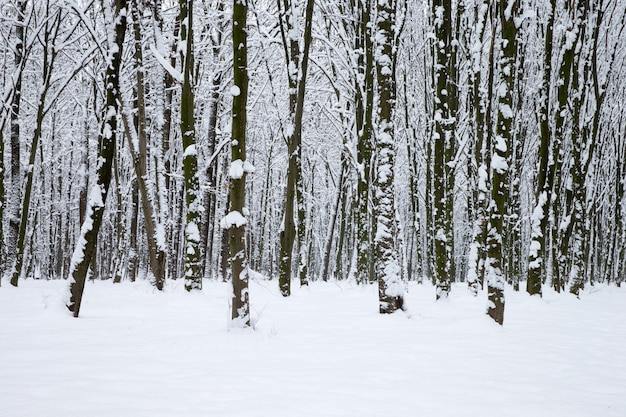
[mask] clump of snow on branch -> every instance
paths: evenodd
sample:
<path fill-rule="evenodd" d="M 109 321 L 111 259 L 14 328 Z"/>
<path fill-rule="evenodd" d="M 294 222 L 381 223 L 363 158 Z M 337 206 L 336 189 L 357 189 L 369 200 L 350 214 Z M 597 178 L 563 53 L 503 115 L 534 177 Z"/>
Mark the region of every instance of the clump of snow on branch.
<path fill-rule="evenodd" d="M 229 177 L 232 179 L 241 179 L 244 174 L 251 174 L 255 172 L 255 167 L 250 163 L 246 161 L 243 161 L 240 159 L 232 161 L 229 170 Z"/>
<path fill-rule="evenodd" d="M 196 223 L 192 221 L 187 224 L 185 230 L 185 235 L 187 240 L 190 241 L 195 242 L 199 242 L 200 240 L 200 232 L 198 227 Z"/>
<path fill-rule="evenodd" d="M 191 144 L 185 148 L 183 157 L 185 158 L 191 156 L 196 156 L 197 154 L 197 149 L 195 144 Z"/>
<path fill-rule="evenodd" d="M 222 218 L 220 222 L 220 226 L 224 229 L 229 229 L 234 226 L 235 227 L 241 227 L 247 224 L 247 219 L 238 211 L 230 211 L 226 216 Z"/>

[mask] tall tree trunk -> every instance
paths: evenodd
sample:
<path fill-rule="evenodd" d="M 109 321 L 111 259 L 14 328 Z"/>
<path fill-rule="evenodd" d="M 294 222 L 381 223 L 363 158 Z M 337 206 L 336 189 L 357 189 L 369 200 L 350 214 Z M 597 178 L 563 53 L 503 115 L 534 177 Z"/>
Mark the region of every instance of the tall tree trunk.
<path fill-rule="evenodd" d="M 337 196 L 332 217 L 331 218 L 327 241 L 325 247 L 322 271 L 322 281 L 328 281 L 328 275 L 332 246 L 335 236 L 335 230 L 337 219 L 340 214 L 339 211 L 342 199 L 342 195 L 344 194 L 344 164 L 342 161 L 342 165 L 337 190 Z"/>
<path fill-rule="evenodd" d="M 496 134 L 491 163 L 491 180 L 492 186 L 487 243 L 486 275 L 488 287 L 488 305 L 487 314 L 499 324 L 503 325 L 504 311 L 504 288 L 506 280 L 503 268 L 503 253 L 504 219 L 509 188 L 508 179 L 508 173 L 510 165 L 510 150 L 512 146 L 513 130 L 513 124 L 512 97 L 516 75 L 514 70 L 517 47 L 517 30 L 515 22 L 520 0 L 509 0 L 506 5 L 499 3 L 498 8 L 502 32 L 501 57 L 499 61 L 500 84 L 498 88 L 498 102 Z"/>
<path fill-rule="evenodd" d="M 563 171 L 565 154 L 564 142 L 567 134 L 567 116 L 571 114 L 570 104 L 572 77 L 574 70 L 579 29 L 574 15 L 564 31 L 562 49 L 559 55 L 561 59 L 559 67 L 557 83 L 557 107 L 555 111 L 555 122 L 552 147 L 552 156 L 555 161 L 549 169 L 549 174 L 552 178 L 552 194 L 556 196 L 551 201 L 552 217 L 556 223 L 552 225 L 552 285 L 557 292 L 565 288 L 565 272 L 567 260 L 562 254 L 569 246 L 569 237 L 570 233 L 568 219 L 561 213 L 564 209 L 560 191 L 563 185 L 565 171 Z"/>
<path fill-rule="evenodd" d="M 211 276 L 216 269 L 213 260 L 213 245 L 215 238 L 215 221 L 218 191 L 217 176 L 218 159 L 216 153 L 221 151 L 218 147 L 218 136 L 217 132 L 218 112 L 220 108 L 220 100 L 222 95 L 220 89 L 224 73 L 224 69 L 218 66 L 222 44 L 223 32 L 225 28 L 224 15 L 224 1 L 219 1 L 216 7 L 219 19 L 215 26 L 215 33 L 212 37 L 212 53 L 215 65 L 211 81 L 211 87 L 206 118 L 208 122 L 207 130 L 208 154 L 211 158 L 205 168 L 205 175 L 207 183 L 203 197 L 205 209 L 202 224 L 201 246 L 204 252 L 203 261 L 203 270 Z M 206 4 L 204 8 L 208 9 L 210 5 Z"/>
<path fill-rule="evenodd" d="M 590 4 L 583 2 L 578 4 L 580 19 L 581 32 L 579 36 L 580 42 L 578 49 L 579 59 L 582 63 L 583 85 L 576 89 L 573 108 L 579 114 L 584 111 L 585 101 L 591 101 L 590 89 L 595 99 L 591 126 L 583 125 L 577 135 L 578 140 L 573 143 L 573 149 L 574 163 L 572 168 L 573 204 L 573 223 L 574 221 L 572 263 L 570 275 L 571 283 L 570 292 L 578 296 L 587 278 L 593 279 L 593 275 L 587 274 L 586 266 L 591 239 L 590 232 L 590 208 L 588 208 L 586 179 L 590 168 L 594 151 L 600 141 L 599 132 L 600 119 L 602 115 L 603 105 L 606 94 L 606 82 L 612 77 L 613 65 L 617 47 L 608 55 L 606 66 L 608 70 L 602 83 L 599 79 L 598 70 L 598 47 L 602 22 L 604 14 L 604 1 L 595 2 L 593 10 L 589 10 Z M 585 49 L 585 28 L 591 29 L 589 42 Z M 590 12 L 595 14 L 595 19 L 587 18 Z M 623 24 L 620 31 L 620 38 L 624 28 Z"/>
<path fill-rule="evenodd" d="M 231 320 L 239 326 L 250 326 L 250 313 L 248 287 L 249 272 L 246 254 L 245 229 L 247 223 L 245 201 L 246 192 L 245 185 L 247 174 L 255 172 L 253 166 L 246 161 L 246 135 L 248 84 L 247 55 L 247 9 L 248 5 L 246 0 L 233 0 L 233 25 L 232 29 L 233 43 L 233 86 L 231 92 L 233 96 L 232 118 L 231 166 L 229 174 L 231 183 L 230 198 L 230 212 L 222 221 L 222 225 L 229 232 L 230 263 L 232 271 L 232 284 L 233 290 Z"/>
<path fill-rule="evenodd" d="M 121 186 L 120 183 L 120 149 L 116 145 L 113 167 L 113 175 L 115 183 L 115 197 L 116 201 L 114 231 L 114 237 L 110 237 L 114 243 L 113 248 L 113 253 L 111 256 L 112 262 L 108 278 L 113 278 L 113 283 L 120 283 L 122 279 L 124 271 L 124 264 L 127 258 L 126 242 L 124 240 L 126 233 L 124 210 Z"/>
<path fill-rule="evenodd" d="M 505 229 L 507 233 L 505 238 L 506 250 L 503 254 L 507 262 L 506 269 L 507 280 L 513 287 L 514 291 L 519 291 L 519 284 L 522 278 L 522 215 L 521 174 L 523 170 L 525 139 L 528 135 L 527 125 L 522 123 L 522 117 L 514 117 L 512 124 L 512 142 L 510 171 L 520 173 L 509 181 L 509 194 L 507 206 L 507 214 Z M 524 91 L 529 87 L 524 81 L 525 74 L 524 69 L 526 58 L 526 42 L 516 42 L 516 53 L 517 61 L 514 66 L 515 86 L 513 101 L 514 105 L 514 115 L 520 115 L 524 113 L 525 96 Z M 516 22 L 517 38 L 524 38 L 524 27 L 521 22 Z M 516 13 L 521 16 L 525 14 L 520 5 Z"/>
<path fill-rule="evenodd" d="M 304 196 L 305 194 L 302 170 L 302 123 L 304 111 L 304 107 L 310 48 L 312 41 L 312 35 L 313 15 L 315 0 L 307 0 L 305 14 L 303 40 L 303 50 L 298 77 L 297 103 L 294 124 L 296 132 L 298 145 L 297 167 L 298 175 L 296 186 L 298 228 L 299 268 L 299 280 L 301 286 L 308 285 L 308 265 L 309 257 L 307 249 L 309 245 L 304 241 L 307 235 L 306 226 L 306 208 Z"/>
<path fill-rule="evenodd" d="M 202 208 L 201 201 L 195 132 L 194 97 L 193 7 L 193 0 L 180 0 L 180 22 L 181 58 L 183 81 L 181 97 L 181 114 L 180 124 L 183 146 L 183 166 L 185 185 L 185 205 L 186 211 L 184 235 L 185 239 L 184 253 L 185 287 L 187 291 L 198 290 L 202 288 L 202 264 L 200 244 L 200 228 Z"/>
<path fill-rule="evenodd" d="M 130 150 L 132 157 L 138 191 L 141 197 L 141 205 L 144 218 L 148 248 L 148 252 L 151 271 L 155 279 L 155 287 L 162 291 L 165 279 L 165 262 L 166 258 L 165 243 L 163 240 L 162 229 L 158 223 L 158 218 L 154 206 L 154 198 L 147 183 L 148 177 L 145 162 L 145 154 L 142 155 L 136 148 L 137 139 L 130 125 L 127 114 L 123 111 L 122 119 L 128 140 Z M 138 142 L 141 149 L 141 134 Z"/>
<path fill-rule="evenodd" d="M 495 48 L 496 38 L 496 25 L 492 17 L 491 39 L 488 56 L 488 63 L 487 92 L 481 103 L 482 108 L 484 109 L 484 120 L 487 125 L 483 137 L 484 142 L 481 153 L 481 161 L 478 174 L 479 180 L 479 210 L 483 215 L 480 224 L 480 234 L 477 241 L 479 246 L 479 255 L 477 268 L 478 272 L 478 279 L 483 289 L 487 269 L 488 247 L 488 233 L 490 224 L 489 219 L 489 212 L 491 189 L 490 174 L 492 159 L 492 147 L 494 130 L 491 125 L 493 122 L 493 108 L 492 104 L 494 100 L 494 81 L 496 70 Z M 492 16 L 496 13 L 494 5 L 489 9 Z"/>
<path fill-rule="evenodd" d="M 32 140 L 29 159 L 29 163 L 24 184 L 24 194 L 22 200 L 21 214 L 18 226 L 17 242 L 15 248 L 15 256 L 13 264 L 11 282 L 12 286 L 17 286 L 22 272 L 24 260 L 26 231 L 30 212 L 30 207 L 34 170 L 34 166 L 40 139 L 42 135 L 42 126 L 45 113 L 46 98 L 50 88 L 53 69 L 57 52 L 53 45 L 56 40 L 56 36 L 61 20 L 61 15 L 58 11 L 52 20 L 46 22 L 45 29 L 43 36 L 43 47 L 44 45 L 42 68 L 42 84 L 37 109 L 35 127 Z"/>
<path fill-rule="evenodd" d="M 270 228 L 268 224 L 270 219 L 272 218 L 271 207 L 269 199 L 270 195 L 270 191 L 272 188 L 272 163 L 274 148 L 274 142 L 271 142 L 268 153 L 266 171 L 266 175 L 263 196 L 262 212 L 261 229 L 259 241 L 258 260 L 259 258 L 259 267 L 263 267 L 262 269 L 267 275 L 271 276 L 270 267 L 265 268 L 265 260 L 271 264 L 273 261 L 271 256 L 265 256 L 265 244 L 267 239 L 268 231 Z"/>
<path fill-rule="evenodd" d="M 110 33 L 109 45 L 107 61 L 109 65 L 106 69 L 105 80 L 106 102 L 102 127 L 100 133 L 100 141 L 101 145 L 96 174 L 96 181 L 90 193 L 85 220 L 82 225 L 80 235 L 74 251 L 70 268 L 69 297 L 66 305 L 76 318 L 79 314 L 86 276 L 89 267 L 95 259 L 98 234 L 102 221 L 106 199 L 111 181 L 112 167 L 116 142 L 119 84 L 119 77 L 124 38 L 126 30 L 127 0 L 116 0 L 110 7 L 115 10 L 107 10 L 108 24 L 113 25 L 113 29 Z"/>
<path fill-rule="evenodd" d="M 549 111 L 551 92 L 551 87 L 553 31 L 555 14 L 556 0 L 549 0 L 547 19 L 545 32 L 543 58 L 543 72 L 539 105 L 540 140 L 539 153 L 539 163 L 537 177 L 537 186 L 535 194 L 535 207 L 531 219 L 531 241 L 530 245 L 526 291 L 531 295 L 542 294 L 542 276 L 545 276 L 548 253 L 546 249 L 548 230 L 548 210 L 552 195 L 554 175 L 554 162 L 549 162 L 551 135 L 551 131 L 549 115 Z"/>
<path fill-rule="evenodd" d="M 421 238 L 421 220 L 418 187 L 419 180 L 418 175 L 419 170 L 418 166 L 417 145 L 417 126 L 411 124 L 408 99 L 408 77 L 406 67 L 403 73 L 404 117 L 404 127 L 407 137 L 407 154 L 409 162 L 409 180 L 411 219 L 409 228 L 412 232 L 410 236 L 411 246 L 407 253 L 407 274 L 409 279 L 416 275 L 421 282 L 422 278 L 422 263 Z M 417 242 L 417 250 L 414 249 Z M 410 55 L 409 51 L 409 60 L 411 60 Z"/>
<path fill-rule="evenodd" d="M 445 187 L 445 216 L 446 256 L 448 264 L 448 276 L 451 283 L 456 281 L 455 235 L 454 220 L 454 215 L 456 168 L 456 138 L 457 114 L 459 106 L 458 84 L 459 86 L 458 55 L 460 36 L 460 23 L 464 8 L 464 2 L 458 1 L 455 14 L 450 10 L 443 13 L 449 13 L 449 35 L 448 39 L 449 49 L 448 68 L 446 94 L 448 112 L 448 118 L 445 122 L 445 163 L 444 167 Z M 451 287 L 447 289 L 448 293 Z"/>
<path fill-rule="evenodd" d="M 374 59 L 373 38 L 371 24 L 372 4 L 371 0 L 357 2 L 356 12 L 357 17 L 355 50 L 359 51 L 357 80 L 355 81 L 356 101 L 355 105 L 357 137 L 357 158 L 358 178 L 356 199 L 357 209 L 355 213 L 356 233 L 356 279 L 357 283 L 373 282 L 375 278 L 372 267 L 372 216 L 370 199 L 372 160 L 373 132 L 372 126 L 374 103 Z"/>
<path fill-rule="evenodd" d="M 3 131 L 4 129 L 4 123 L 0 123 L 0 287 L 5 269 L 6 255 L 6 249 L 5 236 L 3 228 L 5 215 L 6 198 L 4 181 L 6 177 L 5 173 L 4 154 L 5 156 L 4 137 Z"/>
<path fill-rule="evenodd" d="M 230 261 L 229 258 L 229 229 L 222 227 L 222 230 L 220 242 L 220 266 L 222 281 L 224 282 L 228 282 L 230 278 L 229 273 L 231 272 L 229 268 Z M 231 204 L 230 203 L 231 199 L 230 186 L 226 195 L 225 211 L 224 216 L 228 215 Z"/>
<path fill-rule="evenodd" d="M 172 242 L 167 256 L 168 260 L 167 273 L 170 279 L 177 279 L 179 271 L 178 265 L 179 259 L 179 233 L 177 218 L 182 211 L 178 209 L 178 190 L 175 183 L 171 182 L 173 151 L 170 140 L 172 128 L 172 111 L 174 86 L 174 80 L 170 73 L 164 69 L 162 83 L 157 83 L 159 109 L 161 117 L 155 119 L 160 122 L 157 130 L 161 132 L 160 151 L 161 169 L 157 169 L 157 176 L 156 183 L 159 187 L 158 200 L 159 211 L 164 218 L 170 220 L 162 222 L 166 225 L 165 233 L 167 242 Z M 177 49 L 175 40 L 168 45 L 164 44 L 162 5 L 162 0 L 154 0 L 152 6 L 154 23 L 155 39 L 159 53 L 164 57 L 169 57 L 170 66 L 176 69 Z M 180 16 L 178 16 L 174 25 L 173 38 L 176 39 L 180 33 Z"/>
<path fill-rule="evenodd" d="M 279 287 L 282 295 L 288 297 L 291 293 L 291 275 L 293 246 L 296 238 L 296 226 L 294 220 L 294 215 L 296 199 L 296 187 L 299 173 L 298 169 L 299 165 L 298 138 L 295 126 L 295 117 L 297 102 L 297 79 L 300 66 L 300 54 L 298 38 L 293 35 L 296 16 L 293 10 L 294 6 L 290 0 L 277 0 L 280 17 L 280 27 L 285 53 L 289 91 L 289 123 L 286 134 L 288 156 L 287 179 L 285 194 L 285 205 L 282 229 L 280 235 Z"/>
<path fill-rule="evenodd" d="M 454 132 L 454 122 L 450 106 L 451 102 L 448 90 L 451 83 L 450 65 L 452 28 L 451 3 L 443 0 L 434 0 L 432 10 L 435 30 L 434 49 L 435 62 L 434 69 L 434 81 L 435 87 L 434 108 L 433 157 L 432 165 L 433 185 L 433 210 L 434 276 L 436 284 L 436 298 L 446 298 L 450 291 L 452 282 L 454 278 L 452 274 L 452 262 L 450 246 L 453 238 L 451 234 L 451 214 L 448 192 L 451 188 L 450 183 L 454 181 L 449 165 Z"/>
<path fill-rule="evenodd" d="M 20 116 L 22 89 L 22 70 L 25 58 L 26 29 L 25 24 L 25 17 L 27 2 L 26 0 L 18 0 L 16 5 L 14 61 L 17 74 L 14 80 L 12 100 L 11 102 L 10 133 L 11 163 L 11 186 L 9 192 L 8 210 L 7 211 L 8 217 L 7 250 L 6 252 L 15 265 L 15 260 L 14 256 L 18 244 L 20 223 L 20 204 L 21 192 L 23 187 L 20 156 L 21 151 L 20 128 Z"/>
<path fill-rule="evenodd" d="M 617 203 L 615 209 L 614 219 L 616 239 L 615 240 L 615 263 L 616 265 L 614 269 L 615 272 L 614 279 L 619 287 L 622 281 L 626 278 L 626 221 L 624 221 L 624 205 L 626 201 L 624 197 L 624 190 L 626 183 L 626 140 L 624 134 L 620 135 L 615 135 L 616 139 L 617 156 L 616 160 L 617 170 L 617 174 L 615 182 L 615 200 Z"/>
<path fill-rule="evenodd" d="M 339 235 L 336 250 L 335 271 L 334 275 L 338 280 L 342 280 L 344 277 L 343 249 L 346 245 L 349 249 L 351 246 L 345 244 L 347 231 L 349 214 L 348 208 L 350 205 L 348 202 L 350 188 L 346 186 L 341 195 L 341 210 L 340 208 L 341 221 L 339 231 Z"/>
<path fill-rule="evenodd" d="M 291 291 L 290 287 L 293 246 L 296 238 L 296 226 L 294 222 L 294 210 L 297 202 L 297 231 L 297 235 L 300 251 L 298 256 L 299 274 L 301 285 L 306 285 L 306 247 L 303 240 L 306 235 L 306 222 L 302 176 L 302 124 L 310 44 L 312 40 L 312 20 L 314 5 L 314 0 L 307 0 L 306 5 L 302 53 L 300 50 L 298 38 L 294 33 L 296 25 L 295 4 L 288 0 L 277 0 L 278 6 L 281 16 L 280 27 L 286 58 L 290 94 L 289 98 L 290 124 L 287 130 L 288 161 L 286 198 L 285 205 L 284 224 L 280 236 L 280 261 L 279 284 L 282 295 L 289 296 Z"/>
<path fill-rule="evenodd" d="M 375 57 L 379 96 L 377 112 L 376 147 L 377 160 L 376 175 L 375 208 L 376 217 L 375 260 L 374 259 L 376 277 L 378 281 L 379 305 L 379 313 L 392 313 L 403 306 L 403 286 L 401 280 L 401 270 L 395 243 L 396 230 L 395 215 L 394 171 L 395 149 L 395 124 L 394 119 L 396 96 L 395 75 L 393 62 L 392 58 L 395 50 L 395 28 L 396 22 L 395 1 L 391 0 L 387 2 L 377 1 L 377 17 L 376 21 L 377 35 L 377 43 Z"/>
<path fill-rule="evenodd" d="M 139 257 L 137 241 L 138 233 L 139 194 L 139 192 L 136 177 L 132 182 L 131 189 L 131 199 L 132 203 L 131 212 L 131 217 L 129 245 L 128 264 L 128 276 L 130 281 L 133 282 L 136 280 L 139 266 Z"/>
<path fill-rule="evenodd" d="M 469 37 L 474 48 L 466 47 L 472 53 L 469 57 L 471 64 L 468 79 L 470 94 L 470 102 L 473 143 L 472 164 L 469 168 L 471 202 L 468 206 L 472 214 L 467 216 L 472 220 L 472 242 L 470 246 L 468 273 L 467 283 L 473 294 L 477 296 L 479 289 L 483 289 L 484 277 L 485 243 L 486 203 L 488 191 L 488 158 L 487 145 L 485 141 L 485 127 L 486 109 L 491 101 L 491 97 L 485 97 L 481 90 L 483 49 L 482 45 L 487 21 L 488 7 L 487 2 L 483 0 L 475 6 L 474 15 L 474 27 Z M 488 80 L 490 86 L 492 81 L 492 64 L 488 68 L 489 73 Z M 493 37 L 489 53 L 490 59 L 493 53 Z"/>
<path fill-rule="evenodd" d="M 150 268 L 155 280 L 155 285 L 158 290 L 163 290 L 166 273 L 166 250 L 162 227 L 159 223 L 159 215 L 155 206 L 154 188 L 151 183 L 147 170 L 148 137 L 146 129 L 146 109 L 144 79 L 144 70 L 140 20 L 141 14 L 138 8 L 137 0 L 133 0 L 132 8 L 134 39 L 134 60 L 136 75 L 136 125 L 132 131 L 127 114 L 123 114 L 123 121 L 133 161 L 133 165 L 137 179 L 137 185 L 141 198 L 141 205 L 144 218 L 150 265 Z"/>

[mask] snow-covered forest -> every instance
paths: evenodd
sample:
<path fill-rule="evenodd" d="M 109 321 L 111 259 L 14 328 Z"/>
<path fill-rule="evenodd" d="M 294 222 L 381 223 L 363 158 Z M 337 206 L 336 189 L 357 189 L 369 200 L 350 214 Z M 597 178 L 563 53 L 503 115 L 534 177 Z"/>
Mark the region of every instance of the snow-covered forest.
<path fill-rule="evenodd" d="M 244 326 L 250 324 L 249 275 L 273 279 L 285 298 L 297 286 L 316 281 L 348 280 L 362 285 L 378 282 L 380 312 L 402 309 L 406 282 L 433 281 L 435 299 L 447 299 L 455 282 L 476 295 L 486 289 L 488 315 L 503 324 L 506 290 L 541 295 L 547 288 L 578 295 L 588 283 L 620 284 L 626 275 L 624 207 L 625 152 L 626 3 L 616 0 L 524 0 L 388 1 L 354 0 L 140 1 L 4 0 L 0 3 L 3 81 L 0 127 L 0 199 L 2 285 L 18 285 L 24 279 L 68 279 L 67 307 L 78 317 L 85 280 L 148 280 L 160 291 L 166 282 L 180 280 L 188 291 L 201 291 L 203 280 L 233 281 L 232 318 Z"/>
<path fill-rule="evenodd" d="M 0 417 L 77 416 L 366 416 L 370 415 L 623 417 L 626 413 L 626 302 L 626 235 L 624 191 L 626 171 L 626 1 L 613 0 L 0 0 L 0 64 L 3 68 L 0 117 Z"/>

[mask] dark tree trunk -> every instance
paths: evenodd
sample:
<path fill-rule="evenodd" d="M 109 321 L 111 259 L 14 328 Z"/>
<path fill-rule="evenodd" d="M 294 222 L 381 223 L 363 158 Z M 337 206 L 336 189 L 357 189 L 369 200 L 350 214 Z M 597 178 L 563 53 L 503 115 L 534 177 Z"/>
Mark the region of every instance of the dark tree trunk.
<path fill-rule="evenodd" d="M 112 174 L 112 165 L 115 151 L 116 141 L 119 84 L 119 77 L 123 44 L 126 28 L 127 0 L 115 0 L 115 17 L 114 22 L 108 22 L 114 25 L 114 45 L 109 45 L 108 59 L 109 65 L 106 70 L 105 78 L 106 96 L 106 103 L 104 117 L 100 135 L 101 146 L 98 165 L 96 172 L 96 182 L 90 194 L 87 206 L 85 222 L 82 224 L 80 236 L 76 245 L 70 268 L 69 298 L 67 304 L 68 309 L 73 313 L 74 317 L 78 317 L 80 309 L 86 276 L 89 267 L 95 260 L 98 235 L 101 224 Z"/>
<path fill-rule="evenodd" d="M 185 184 L 185 197 L 186 215 L 184 232 L 185 240 L 184 251 L 185 287 L 188 291 L 202 289 L 202 259 L 200 245 L 201 207 L 201 196 L 199 184 L 196 141 L 195 134 L 194 99 L 194 72 L 193 25 L 193 0 L 180 0 L 181 42 L 185 49 L 181 51 L 183 82 L 181 96 L 180 126 L 183 145 L 183 168 Z"/>
<path fill-rule="evenodd" d="M 230 211 L 223 221 L 224 228 L 228 229 L 233 292 L 231 318 L 237 325 L 244 327 L 250 325 L 250 313 L 248 287 L 248 263 L 246 254 L 245 229 L 247 222 L 247 216 L 244 209 L 246 193 L 245 185 L 247 173 L 253 173 L 253 168 L 249 166 L 246 160 L 246 135 L 248 84 L 247 53 L 247 1 L 234 0 L 233 7 L 233 88 L 231 161 L 230 178 L 231 182 L 230 197 Z"/>
<path fill-rule="evenodd" d="M 396 97 L 395 76 L 395 69 L 391 58 L 395 49 L 395 1 L 377 2 L 377 18 L 376 23 L 378 44 L 375 57 L 379 96 L 377 113 L 376 148 L 377 159 L 375 205 L 376 224 L 375 253 L 375 274 L 378 281 L 379 305 L 379 313 L 391 313 L 403 307 L 403 286 L 401 280 L 401 270 L 395 243 L 397 232 L 395 221 L 394 163 L 395 159 L 395 131 L 394 118 Z"/>

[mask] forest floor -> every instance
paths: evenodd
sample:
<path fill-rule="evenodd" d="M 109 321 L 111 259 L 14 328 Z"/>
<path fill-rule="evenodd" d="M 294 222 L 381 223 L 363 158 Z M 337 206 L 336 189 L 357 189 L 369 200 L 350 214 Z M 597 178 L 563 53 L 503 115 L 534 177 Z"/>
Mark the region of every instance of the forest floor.
<path fill-rule="evenodd" d="M 407 311 L 385 316 L 377 313 L 377 288 L 344 282 L 314 283 L 308 288 L 296 288 L 288 299 L 280 296 L 276 282 L 257 279 L 251 282 L 250 295 L 254 330 L 227 329 L 229 285 L 205 280 L 203 292 L 187 294 L 181 281 L 169 283 L 161 294 L 145 282 L 129 283 L 89 282 L 86 286 L 79 320 L 70 316 L 62 302 L 67 282 L 26 280 L 14 289 L 4 279 L 0 291 L 0 417 L 240 417 L 415 416 L 626 417 L 626 287 L 598 286 L 587 288 L 579 300 L 572 295 L 549 292 L 541 299 L 507 289 L 504 327 L 498 326 L 485 315 L 486 293 L 473 298 L 462 284 L 454 287 L 449 299 L 437 303 L 433 286 L 410 284 L 406 296 Z"/>

